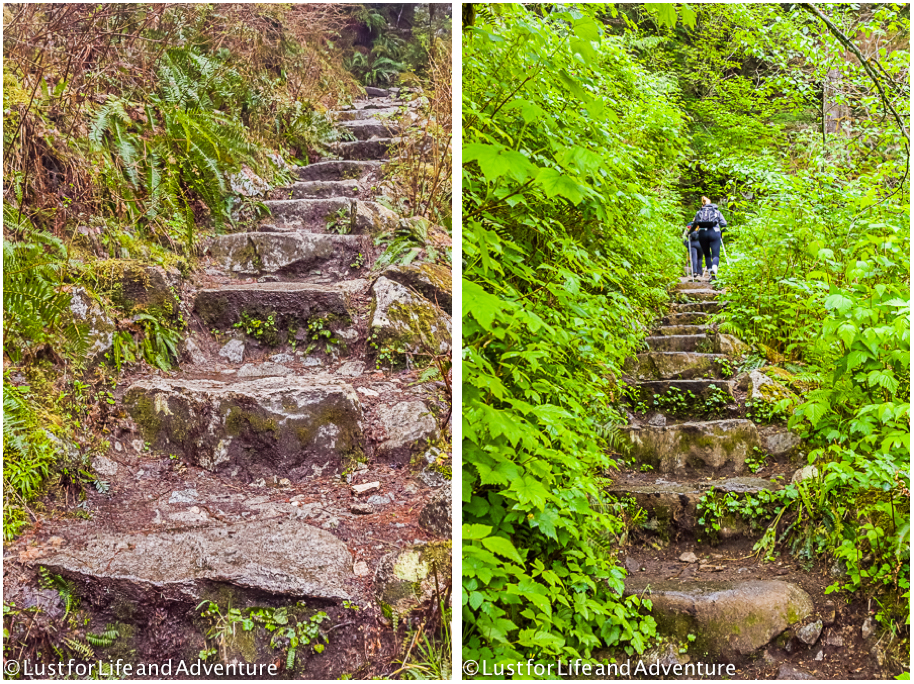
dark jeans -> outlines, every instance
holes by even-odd
[[[705,257],[706,266],[710,269],[712,265],[717,268],[719,262],[719,258],[721,242],[721,233],[710,229],[699,232],[699,241]]]

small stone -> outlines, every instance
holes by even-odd
[[[796,629],[796,635],[798,639],[811,646],[815,644],[819,638],[823,628],[823,624],[821,620],[816,621]]]
[[[93,461],[93,470],[99,475],[110,478],[116,476],[118,469],[118,463],[103,456],[96,456]]]
[[[783,663],[779,667],[776,679],[783,680],[813,680],[817,678],[814,675],[808,671],[802,668],[796,667],[787,663]]]
[[[420,527],[431,534],[445,539],[451,536],[452,509],[451,500],[451,488],[447,486],[436,492],[419,512],[418,520]]]
[[[664,427],[667,422],[666,416],[658,412],[651,415],[648,419],[648,424],[657,427]]]
[[[169,504],[182,503],[192,503],[196,501],[198,497],[198,492],[194,489],[188,489],[186,490],[176,491],[172,492],[168,502]]]
[[[255,487],[264,487],[266,486],[266,482],[264,478],[258,478],[251,483],[250,486]]]
[[[871,617],[867,617],[863,623],[861,628],[861,632],[863,639],[869,639],[875,632],[876,627],[874,622]]]
[[[824,625],[828,626],[834,624],[836,617],[836,604],[831,601],[827,601],[823,604],[823,608],[820,612]]]
[[[822,661],[824,658],[824,653],[821,649],[815,657],[816,662],[817,661]]]
[[[357,495],[373,489],[376,489],[380,487],[380,481],[375,481],[377,482],[366,483],[352,486],[353,492]]]
[[[65,540],[59,536],[52,536],[47,540],[47,544],[55,548],[59,548],[63,545]]]
[[[366,396],[372,397],[376,397],[380,396],[379,393],[371,389],[364,387],[358,387],[357,392]]]
[[[354,514],[361,515],[367,515],[371,514],[375,512],[374,506],[370,503],[357,503],[350,506],[350,512]]]
[[[313,356],[308,356],[301,360],[302,365],[306,367],[317,367],[322,366],[323,362],[319,357]]]
[[[726,568],[725,566],[713,565],[699,565],[699,571],[708,572],[720,572],[725,570]]]
[[[829,631],[824,638],[824,644],[830,646],[839,647],[843,647],[845,642],[842,635],[834,631]]]
[[[185,354],[193,365],[206,365],[208,362],[208,358],[199,346],[193,339],[189,337],[184,341],[184,350]]]
[[[876,643],[870,651],[870,655],[872,655],[876,663],[879,668],[884,668],[886,661],[886,656],[884,650]]]
[[[350,361],[341,365],[335,374],[351,377],[359,377],[364,371],[365,367],[365,363],[361,361]]]
[[[278,481],[278,485],[281,487],[290,487],[291,485],[291,481],[287,478],[280,478]]]
[[[625,568],[631,573],[638,572],[640,568],[640,563],[635,559],[628,556],[624,562]]]
[[[237,339],[233,339],[226,343],[219,351],[219,356],[225,358],[231,363],[242,363],[245,348],[245,344],[243,340]]]
[[[137,439],[131,441],[131,445],[134,450],[138,452],[142,452],[145,448],[145,444],[143,440]]]
[[[367,499],[367,503],[371,505],[379,506],[383,506],[393,502],[393,497],[389,495],[372,495]]]
[[[285,353],[280,353],[271,356],[270,360],[275,363],[280,364],[291,363],[296,359],[293,355]]]
[[[813,465],[809,465],[797,470],[793,475],[791,479],[791,483],[795,484],[805,480],[819,478],[819,472],[817,467]]]
[[[684,553],[680,555],[679,560],[680,562],[689,563],[695,563],[699,561],[698,556],[693,552],[689,551]]]
[[[368,565],[365,561],[357,561],[353,567],[353,574],[360,577],[372,574]]]
[[[840,577],[846,575],[847,571],[846,562],[845,564],[844,560],[839,558],[840,559],[836,559],[829,569],[829,574],[833,577]]]
[[[115,441],[114,444],[115,451],[119,452],[123,452],[123,447],[120,442]]]

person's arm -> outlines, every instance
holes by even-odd
[[[719,217],[718,224],[722,231],[727,227],[727,222],[725,218],[722,213],[718,209],[718,215]]]

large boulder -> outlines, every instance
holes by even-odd
[[[452,275],[450,269],[440,265],[431,263],[414,264],[390,266],[381,274],[388,279],[415,290],[431,302],[436,304],[446,312],[451,313],[452,307]]]
[[[668,473],[688,469],[700,469],[709,473],[728,472],[740,474],[746,470],[745,461],[759,443],[757,428],[752,421],[739,419],[724,420],[657,426],[647,425],[622,427],[622,432],[631,446],[630,453],[638,462],[652,465],[657,472]]]
[[[385,618],[391,621],[401,621],[415,611],[431,607],[446,596],[451,584],[451,541],[416,544],[383,556],[374,576],[375,598]]]
[[[402,462],[407,462],[416,449],[438,434],[437,422],[424,402],[416,400],[398,403],[392,406],[380,406],[377,411],[377,417],[386,434],[386,439],[378,445],[378,454],[387,459]]]
[[[652,601],[653,607],[651,613],[657,622],[659,633],[685,641],[689,636],[697,637],[689,652],[727,660],[737,660],[760,649],[790,626],[803,620],[814,612],[814,602],[803,589],[791,583],[775,580],[707,581],[671,580],[648,581],[644,578],[634,577],[626,581],[625,595],[644,594]]]
[[[180,274],[174,269],[167,271],[161,267],[142,263],[138,261],[118,259],[111,259],[94,264],[92,270],[97,282],[97,290],[102,293],[116,306],[129,314],[148,313],[158,318],[175,318],[178,313],[179,302],[176,293],[180,280]]]
[[[429,301],[412,293],[408,288],[381,275],[373,285],[373,301],[370,319],[369,341],[380,353],[405,354],[418,354],[426,356],[449,353],[451,348],[452,328],[450,316]]]
[[[234,382],[207,380],[148,378],[137,381],[128,389],[124,401],[129,412],[154,450],[184,457],[193,463],[209,470],[256,478],[277,474],[292,479],[302,479],[328,464],[340,470],[344,460],[356,459],[363,454],[362,409],[358,396],[351,386],[331,374],[287,377],[270,377]]]
[[[353,202],[353,232],[375,236],[388,232],[394,232],[399,225],[400,219],[398,215],[377,202],[359,200]]]
[[[419,513],[419,525],[427,532],[441,538],[450,538],[452,529],[452,504],[451,487],[441,487],[425,505]]]
[[[796,452],[801,443],[801,439],[797,435],[786,428],[777,426],[766,426],[759,429],[759,437],[763,451],[776,458],[793,456]]]
[[[748,390],[748,400],[753,402],[770,403],[776,403],[785,399],[792,400],[796,400],[798,396],[782,384],[774,380],[758,370],[750,371],[749,377]]]
[[[85,330],[85,340],[87,345],[86,358],[94,359],[111,349],[116,326],[114,322],[84,288],[76,287],[71,291],[70,310],[74,322]]]
[[[219,584],[250,591],[255,595],[266,594],[286,596],[295,599],[310,597],[335,600],[352,598],[352,558],[344,543],[331,534],[296,519],[278,518],[188,529],[132,533],[99,533],[78,544],[72,544],[39,562],[51,572],[77,579],[92,587],[93,593],[109,596],[114,600],[137,602],[162,599],[195,605],[213,593],[213,586]]]
[[[715,347],[718,352],[730,356],[742,356],[750,351],[750,347],[736,337],[732,335],[721,333],[715,334]]]

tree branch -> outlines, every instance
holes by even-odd
[[[864,69],[873,81],[880,95],[884,107],[891,111],[905,139],[910,142],[909,135],[899,115],[887,97],[880,78],[867,59],[844,33],[811,3],[799,3],[800,7],[822,20],[831,33],[836,37],[839,42],[856,55]]]

